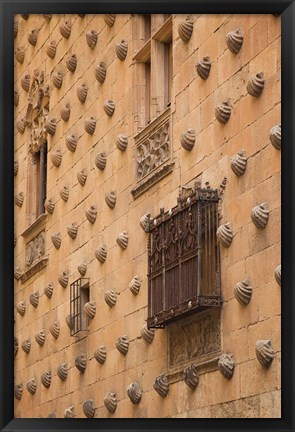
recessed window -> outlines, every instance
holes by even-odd
[[[71,336],[77,335],[83,331],[88,331],[89,320],[87,315],[84,310],[84,305],[89,302],[90,298],[89,291],[89,278],[80,278],[73,282],[70,286],[70,314],[72,326],[71,327]]]

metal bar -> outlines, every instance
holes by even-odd
[[[198,250],[198,261],[197,280],[197,296],[198,298],[201,294],[201,281],[202,261],[202,235],[201,214],[201,204],[199,200],[197,203],[197,224],[198,234],[197,232],[198,238],[198,246],[197,244]]]

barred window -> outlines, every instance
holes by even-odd
[[[220,273],[220,263],[219,246],[216,240],[216,232],[218,224],[218,191],[210,188],[202,189],[196,186],[188,196],[179,196],[178,205],[166,212],[162,208],[160,215],[150,220],[148,226],[148,316],[147,323],[149,328],[158,327],[165,327],[166,324],[183,316],[198,312],[211,307],[217,307],[221,305]]]
[[[89,320],[87,315],[84,310],[84,306],[89,300],[89,278],[80,278],[73,282],[70,286],[70,306],[71,328],[71,336],[75,336],[82,331],[87,331],[88,329]]]

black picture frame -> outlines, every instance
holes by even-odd
[[[57,0],[45,1],[18,1],[0,0],[1,61],[0,84],[1,143],[0,148],[0,309],[0,430],[5,432],[20,431],[77,431],[82,432],[90,430],[109,431],[180,431],[204,430],[209,431],[282,431],[294,431],[295,402],[294,397],[295,384],[294,375],[294,349],[295,345],[294,316],[295,305],[294,298],[294,210],[295,178],[293,174],[295,170],[294,131],[294,92],[295,58],[294,52],[295,28],[295,8],[294,1],[275,0],[245,1],[227,0],[223,2],[216,0],[185,0],[181,2],[176,0],[124,1],[119,0],[78,2],[77,0],[61,1]],[[13,261],[14,180],[13,171],[13,81],[14,61],[13,14],[18,13],[60,13],[76,13],[237,13],[260,13],[281,14],[282,24],[282,125],[283,133],[282,156],[282,252],[283,278],[282,303],[282,419],[104,419],[14,419],[14,402],[13,379],[14,373],[13,350],[13,318],[14,314]]]

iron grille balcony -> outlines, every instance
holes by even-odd
[[[219,246],[216,239],[216,232],[218,225],[218,191],[208,188],[203,189],[196,186],[190,196],[178,196],[178,205],[166,212],[161,208],[159,216],[149,220],[147,228],[148,234],[148,316],[147,323],[149,328],[163,328],[166,324],[183,316],[198,312],[210,307],[218,307],[222,304],[220,285],[220,261]]]
[[[84,310],[84,306],[89,300],[89,278],[80,278],[73,282],[70,286],[70,316],[71,326],[70,333],[72,337],[83,331],[88,331],[88,326],[89,322],[88,317]]]

